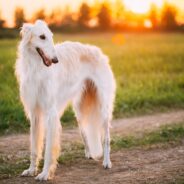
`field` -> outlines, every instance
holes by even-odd
[[[117,83],[117,92],[115,105],[114,116],[116,118],[145,114],[150,114],[154,112],[166,111],[174,109],[179,109],[184,107],[184,35],[177,33],[164,34],[160,33],[140,34],[122,34],[124,41],[121,45],[111,42],[114,35],[113,33],[104,34],[100,33],[98,34],[78,34],[72,35],[66,34],[55,34],[55,41],[58,42],[67,40],[78,41],[98,45],[110,58],[110,64],[112,67]],[[29,125],[24,115],[22,106],[19,101],[18,89],[14,73],[14,66],[16,58],[16,52],[18,43],[18,39],[5,39],[0,41],[0,133],[2,134],[16,132],[23,132],[28,129]],[[67,111],[62,119],[64,125],[71,125],[75,120],[71,109],[67,110]]]
[[[99,34],[77,34],[73,35],[65,34],[55,34],[55,42],[62,42],[66,40],[78,41],[97,45],[109,56],[111,65],[117,82],[117,90],[114,113],[113,128],[111,131],[112,138],[111,142],[112,152],[111,157],[113,165],[112,170],[104,170],[101,166],[101,161],[88,160],[84,158],[84,147],[81,141],[78,131],[75,127],[75,118],[70,106],[62,118],[64,127],[62,137],[62,149],[56,174],[54,180],[48,183],[60,183],[67,184],[71,183],[82,184],[87,182],[99,184],[108,183],[114,184],[117,183],[124,183],[128,184],[137,183],[164,183],[162,184],[175,183],[180,184],[184,182],[184,162],[183,158],[184,148],[184,58],[184,35],[177,33],[164,34],[160,33],[134,34],[122,34],[118,36],[112,33]],[[33,177],[20,178],[20,174],[29,164],[29,137],[27,133],[29,129],[29,124],[24,115],[23,108],[19,99],[18,86],[14,74],[14,68],[16,57],[16,52],[19,39],[4,39],[0,41],[0,151],[0,183],[5,184],[36,183]],[[115,42],[113,41],[115,37],[122,40]],[[44,165],[42,161],[39,170]]]

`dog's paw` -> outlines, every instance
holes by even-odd
[[[112,166],[112,164],[110,160],[104,160],[103,163],[103,167],[106,169],[110,169]]]
[[[29,168],[29,169],[24,170],[21,175],[22,176],[33,176],[37,174],[37,169],[33,168]]]
[[[36,180],[43,181],[50,180],[51,178],[51,174],[50,176],[49,172],[43,171],[39,174],[37,174],[39,175],[35,177]]]
[[[85,157],[88,159],[92,159],[91,155],[90,155],[89,151],[86,151],[85,149]]]

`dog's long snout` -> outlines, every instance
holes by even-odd
[[[58,63],[58,58],[56,57],[55,56],[52,60],[53,63]]]

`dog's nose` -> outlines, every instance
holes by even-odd
[[[52,60],[53,63],[58,63],[58,61],[57,57],[54,57]]]

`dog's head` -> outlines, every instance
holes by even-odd
[[[21,33],[22,37],[22,41],[26,47],[27,45],[31,52],[35,52],[35,54],[37,54],[42,58],[43,62],[46,66],[50,66],[53,63],[57,63],[58,61],[55,50],[53,40],[53,35],[51,31],[49,29],[44,21],[38,20],[34,23],[36,24],[24,23],[20,33]]]

